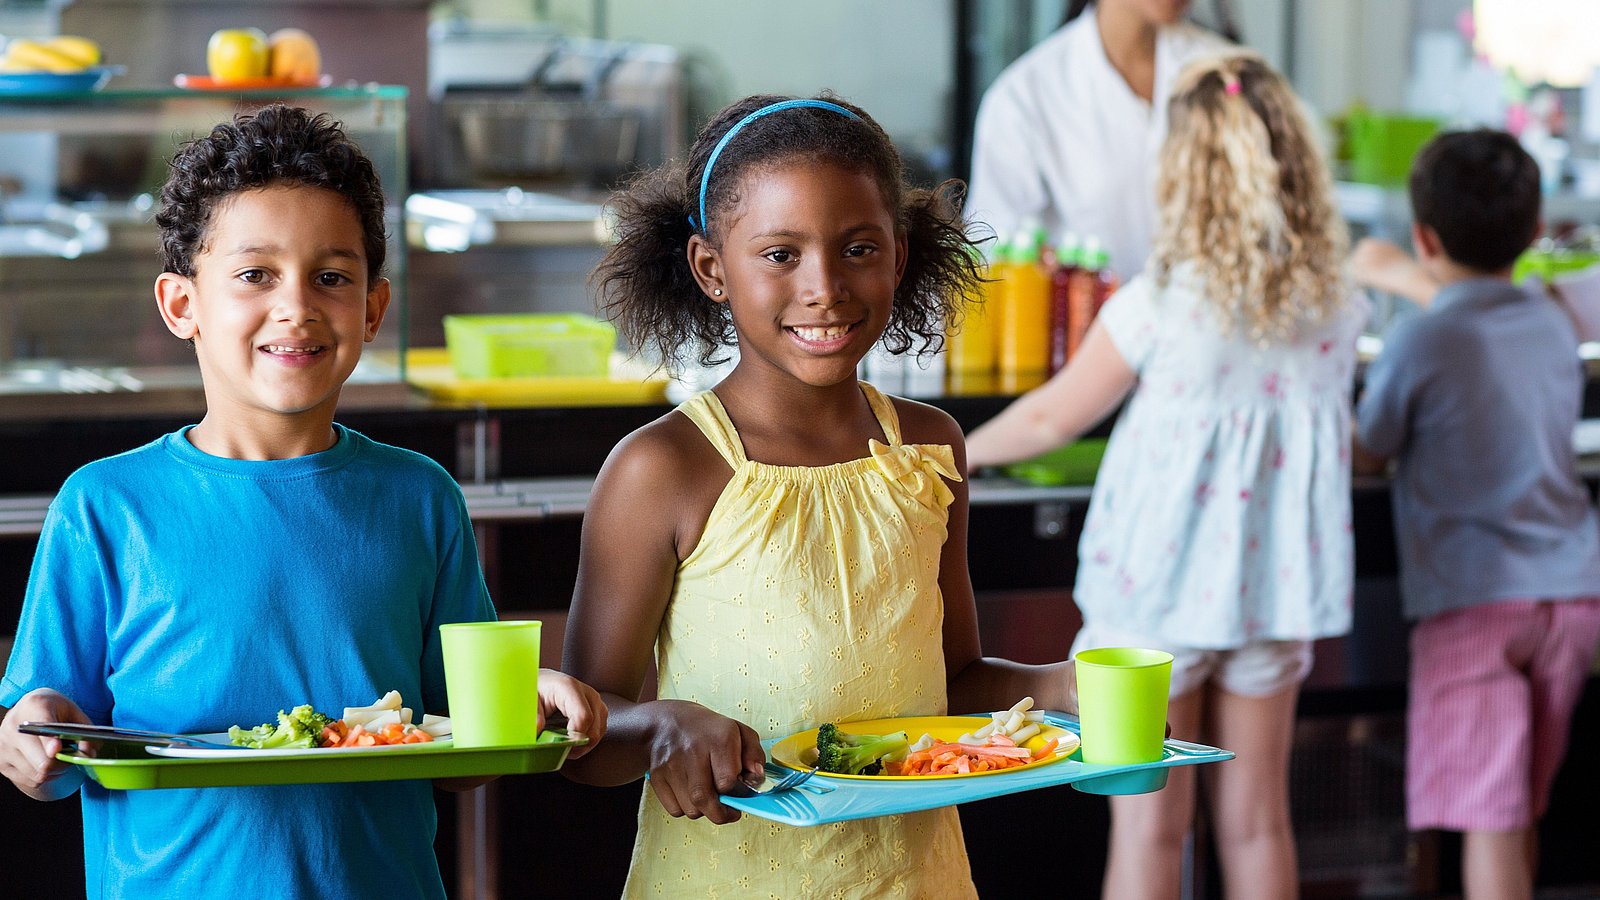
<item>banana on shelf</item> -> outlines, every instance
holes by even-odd
[[[102,62],[102,53],[98,44],[89,39],[69,34],[47,38],[15,38],[6,43],[4,54],[0,56],[0,72],[12,73],[43,72],[63,74],[81,72],[98,65]]]

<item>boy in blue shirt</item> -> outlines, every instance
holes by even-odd
[[[1600,525],[1576,466],[1572,440],[1584,388],[1577,336],[1568,315],[1553,299],[1511,284],[1510,269],[1539,230],[1540,187],[1537,165],[1508,133],[1483,130],[1442,135],[1421,152],[1409,178],[1418,263],[1400,263],[1410,295],[1428,305],[1427,311],[1396,324],[1369,370],[1357,411],[1357,469],[1380,470],[1385,456],[1397,459],[1392,502],[1400,554],[1402,598],[1412,628],[1408,718],[1407,817],[1411,830],[1440,829],[1464,832],[1462,870],[1466,897],[1528,897],[1533,889],[1536,830],[1567,747],[1571,717],[1600,640]]]
[[[428,781],[109,792],[53,758],[60,742],[19,733],[21,721],[93,722],[173,732],[213,732],[269,720],[278,709],[305,703],[333,711],[396,690],[419,714],[446,706],[438,626],[494,618],[461,491],[443,468],[418,454],[372,441],[333,422],[339,391],[384,318],[391,292],[384,277],[384,198],[370,160],[326,117],[278,105],[218,127],[178,151],[158,210],[164,268],[154,292],[168,330],[194,345],[208,404],[203,420],[140,448],[86,465],[68,479],[50,508],[38,548],[12,656],[0,688],[0,773],[37,800],[60,799],[81,788],[89,897],[204,896],[241,889],[269,896],[445,897],[433,846],[437,817]],[[546,669],[539,681],[540,707],[565,712],[572,728],[597,739],[604,730],[605,706],[588,686]]]

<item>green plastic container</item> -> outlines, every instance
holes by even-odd
[[[1537,275],[1547,283],[1566,273],[1587,269],[1600,264],[1600,254],[1593,250],[1560,248],[1551,250],[1530,249],[1519,256],[1513,266],[1512,281],[1519,284],[1529,275]]]
[[[1003,471],[1009,477],[1038,486],[1054,487],[1072,485],[1091,485],[1094,481],[1107,444],[1106,438],[1087,438],[1033,458],[1004,467]]]
[[[1346,118],[1347,144],[1350,155],[1350,174],[1353,181],[1381,185],[1398,185],[1406,182],[1412,162],[1420,149],[1439,131],[1440,123],[1437,119],[1354,111]]]
[[[609,358],[616,342],[616,329],[610,324],[582,314],[447,315],[443,320],[447,347],[455,373],[462,379],[490,379],[548,377],[606,377],[609,373]]]

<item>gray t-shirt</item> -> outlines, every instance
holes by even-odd
[[[1412,620],[1471,605],[1516,598],[1563,599],[1600,594],[1600,532],[1594,507],[1576,469],[1571,437],[1580,413],[1584,383],[1574,328],[1556,302],[1500,279],[1483,278],[1454,283],[1441,290],[1429,311],[1395,325],[1379,358],[1370,366],[1356,414],[1360,442],[1374,453],[1397,458],[1393,497],[1405,615]]]

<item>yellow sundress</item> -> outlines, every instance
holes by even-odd
[[[865,383],[861,384],[889,444],[870,440],[867,457],[823,467],[775,466],[749,460],[721,402],[709,390],[680,405],[732,467],[734,475],[711,511],[698,546],[678,567],[674,592],[657,641],[659,696],[693,701],[752,726],[764,739],[780,737],[827,722],[947,713],[942,634],[943,609],[938,577],[952,494],[943,479],[958,479],[950,446],[901,444],[898,418],[890,400]],[[703,898],[975,898],[958,816],[954,808],[801,828],[746,815],[731,826],[668,816],[647,785],[640,805],[639,830],[625,896]]]

